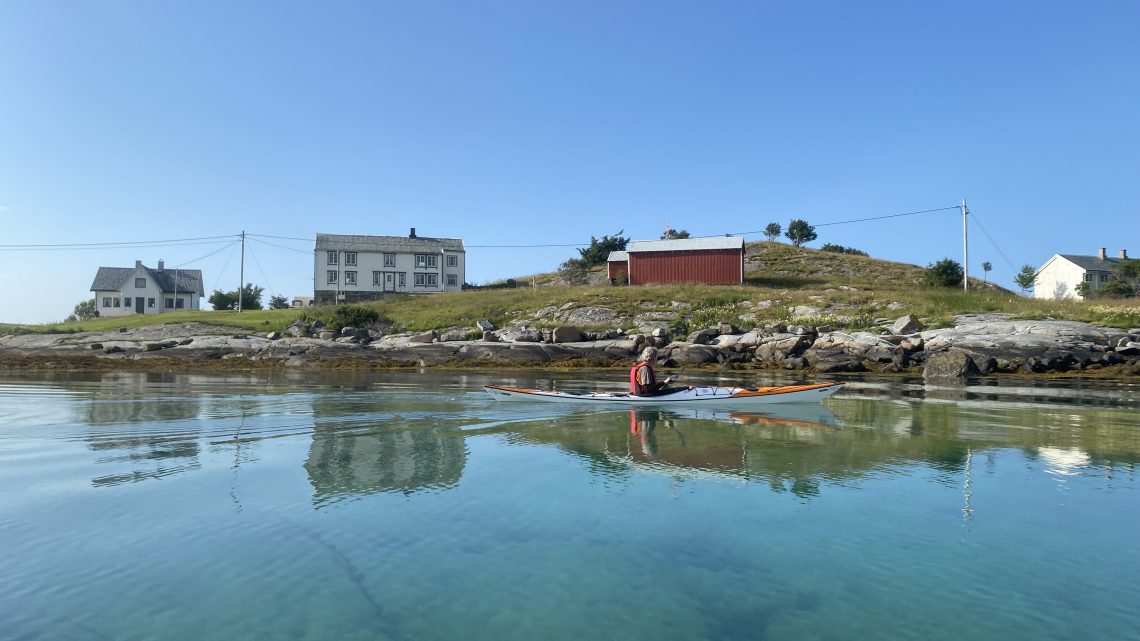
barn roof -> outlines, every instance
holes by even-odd
[[[628,251],[612,251],[607,258],[608,262],[613,262],[628,261]]]
[[[627,253],[714,250],[742,250],[744,246],[744,237],[728,236],[709,237],[669,240],[641,241],[634,241],[628,244]]]
[[[341,235],[317,233],[315,250],[365,251],[401,253],[452,251],[464,251],[462,239],[399,236]]]

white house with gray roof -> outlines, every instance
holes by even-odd
[[[124,316],[134,314],[155,314],[183,310],[200,310],[200,298],[205,295],[201,271],[196,269],[180,269],[166,270],[163,261],[159,259],[157,269],[151,269],[138,260],[133,268],[99,267],[90,289],[94,293],[96,309],[100,316]]]
[[[1115,278],[1114,266],[1128,259],[1127,250],[1121,249],[1118,257],[1107,257],[1106,248],[1100,248],[1096,256],[1054,254],[1035,274],[1034,289],[1034,298],[1047,299],[1061,299],[1084,300],[1075,290],[1081,282],[1087,283],[1089,293],[1095,292],[1104,284]]]
[[[315,243],[314,296],[316,304],[377,300],[387,295],[433,293],[461,290],[465,280],[465,251],[462,239],[421,237],[417,235],[412,227],[408,236],[382,236],[317,234]]]

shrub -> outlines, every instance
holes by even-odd
[[[853,248],[831,243],[825,243],[820,249],[827,252],[838,253],[862,256],[870,256],[867,252]]]
[[[387,321],[376,309],[367,306],[349,305],[338,305],[336,306],[320,307],[307,309],[301,314],[300,319],[306,322],[321,321],[331,328],[354,327],[360,328],[378,325]]]
[[[954,260],[948,258],[944,258],[928,266],[923,276],[922,282],[923,286],[931,288],[944,287],[955,287],[961,285],[963,280],[964,274],[962,266]]]

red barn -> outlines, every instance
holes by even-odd
[[[608,257],[608,275],[609,281],[613,284],[617,284],[619,280],[623,280],[623,276],[628,274],[628,252],[624,251],[612,251]]]
[[[615,274],[625,271],[630,285],[659,283],[743,284],[744,241],[742,237],[725,236],[674,240],[640,241],[631,242],[625,252],[612,252],[609,261],[609,274],[612,282],[619,277]],[[621,270],[621,256],[615,261],[615,254],[625,253],[625,270]]]

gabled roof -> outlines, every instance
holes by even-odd
[[[1119,264],[1120,260],[1116,258],[1110,258],[1102,259],[1098,256],[1070,255],[1058,255],[1063,258],[1088,271],[1112,271],[1114,265]]]
[[[142,268],[147,274],[157,284],[162,292],[192,292],[204,297],[204,288],[201,270],[193,269],[157,270],[142,265]],[[137,268],[100,267],[91,286],[90,291],[121,291],[131,277],[133,278]]]
[[[732,236],[715,236],[711,237],[669,240],[639,241],[630,242],[627,247],[627,252],[631,253],[646,252],[679,251],[744,249],[744,238]]]
[[[462,239],[424,237],[349,235],[323,234],[317,233],[315,250],[320,251],[338,250],[343,251],[368,251],[398,253],[453,251],[464,252]]]
[[[607,262],[611,262],[628,261],[628,251],[612,251],[608,256]]]

